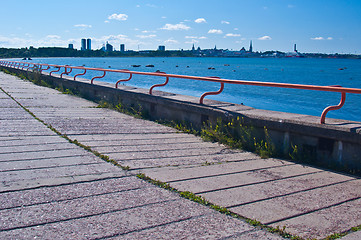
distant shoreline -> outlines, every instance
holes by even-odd
[[[53,57],[131,57],[200,57],[198,58],[207,57],[234,58],[324,58],[331,59],[329,58],[340,59],[361,59],[361,54],[342,54],[306,53],[292,52],[288,53],[277,51],[255,52],[247,52],[231,51],[220,49],[207,49],[195,51],[189,50],[171,50],[161,51],[157,50],[135,51],[130,50],[128,51],[114,51],[108,52],[101,50],[87,50],[83,51],[75,49],[54,47],[49,47],[45,48],[22,48],[18,49],[12,48],[0,48],[0,58],[20,58]]]

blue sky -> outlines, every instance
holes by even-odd
[[[81,38],[92,38],[92,49],[98,49],[107,41],[119,51],[119,44],[124,43],[127,49],[136,50],[156,49],[160,45],[165,45],[167,49],[190,49],[193,44],[202,48],[218,48],[238,50],[244,46],[248,48],[252,39],[254,51],[278,50],[287,52],[293,50],[293,44],[297,44],[298,50],[302,52],[345,53],[361,54],[361,0],[179,0],[104,0],[100,1],[66,0],[36,0],[30,1],[19,0],[15,1],[1,1],[0,28],[0,47],[30,47],[51,46],[66,47],[70,42],[79,50]]]

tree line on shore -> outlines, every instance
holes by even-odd
[[[159,57],[163,56],[168,57],[189,57],[193,56],[192,53],[183,51],[126,51],[122,52],[118,51],[113,51],[109,52],[101,50],[85,50],[85,51],[74,49],[69,48],[53,47],[44,47],[36,48],[30,47],[32,48],[0,48],[0,58],[14,58],[52,57],[122,57],[133,56],[135,57],[140,56]]]
[[[157,50],[137,51],[114,51],[92,50],[86,50],[84,51],[70,48],[54,47],[41,47],[37,48],[32,47],[28,48],[0,48],[0,58],[22,58],[45,57],[192,57],[196,56],[193,51],[173,50],[161,51]],[[341,54],[307,53],[303,53],[302,56],[312,58],[340,58],[357,59],[361,59],[361,55],[351,54]],[[282,57],[282,52],[276,51],[266,51],[266,52],[250,55],[242,56],[245,57],[259,57],[270,56],[274,55]]]

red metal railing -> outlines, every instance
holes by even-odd
[[[52,73],[59,72],[61,68],[65,69],[61,76],[64,74],[68,74],[75,69],[84,70],[84,72],[80,74],[76,74],[72,80],[76,80],[76,77],[83,75],[88,71],[102,71],[104,75],[93,77],[90,82],[93,84],[95,79],[103,78],[107,72],[122,73],[126,73],[130,74],[129,78],[118,80],[115,85],[117,89],[120,82],[128,81],[132,78],[133,74],[140,75],[166,77],[166,81],[162,84],[156,84],[151,87],[148,94],[152,94],[152,90],[156,87],[164,86],[169,82],[169,78],[175,78],[195,80],[217,82],[221,84],[221,86],[219,90],[215,92],[207,92],[202,95],[200,99],[200,104],[202,104],[205,97],[209,95],[215,95],[219,94],[223,91],[225,83],[230,84],[257,86],[284,88],[308,90],[332,92],[337,92],[341,93],[341,100],[339,104],[335,106],[330,106],[324,109],[321,115],[320,121],[321,125],[325,123],[326,114],[332,110],[338,110],[344,105],[346,98],[346,93],[361,94],[361,89],[355,88],[344,88],[340,86],[319,86],[315,85],[293,84],[286,83],[266,82],[254,81],[238,80],[222,79],[218,77],[204,77],[169,74],[162,72],[144,72],[132,71],[125,69],[115,70],[117,69],[112,69],[92,68],[80,66],[58,65],[34,63],[1,60],[0,63],[1,66],[23,69],[28,66],[27,71],[31,68],[38,70],[40,72],[51,68],[56,68],[57,70],[50,71],[49,75],[52,75]],[[43,65],[47,67],[46,69],[42,69]]]

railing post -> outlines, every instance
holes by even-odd
[[[49,73],[49,76],[52,76],[52,73],[59,72],[61,68],[62,67],[57,67],[56,66],[57,70],[54,70]]]
[[[73,79],[74,80],[76,80],[76,77],[81,76],[86,74],[87,70],[88,69],[84,69],[84,72],[79,74],[76,74]]]
[[[104,72],[102,76],[93,77],[91,80],[91,84],[93,84],[94,79],[98,79],[102,78],[106,75],[106,71],[104,69],[103,73]]]
[[[224,83],[222,82],[221,81],[221,86],[219,90],[215,92],[207,92],[202,95],[200,99],[200,104],[203,104],[203,101],[206,96],[211,95],[217,95],[221,93],[223,91],[224,87]],[[220,79],[220,77],[209,77],[211,78]]]
[[[130,75],[128,79],[121,79],[116,82],[115,87],[116,88],[118,88],[118,84],[121,82],[123,82],[131,80],[132,76],[132,73],[129,73]],[[130,71],[127,69],[123,69],[121,70]]]
[[[345,92],[341,92],[341,99],[338,105],[332,106],[330,106],[324,109],[321,115],[320,122],[321,124],[325,124],[325,119],[328,112],[333,110],[337,110],[343,107],[344,104],[346,100],[346,94]],[[342,87],[338,85],[333,85],[335,86],[330,86],[333,87]]]
[[[167,85],[169,81],[169,76],[166,76],[166,81],[162,84],[156,84],[151,87],[149,91],[149,94],[152,95],[152,92],[155,87],[161,87]],[[158,72],[156,73],[167,74],[164,72]]]
[[[60,78],[62,78],[63,74],[66,74],[67,75],[72,72],[73,68],[68,66],[68,65],[65,66],[65,70],[62,74],[61,72]],[[70,68],[70,71],[68,72],[67,73],[67,68]]]
[[[41,68],[40,73],[42,73],[42,71],[50,69],[50,65],[49,67],[48,64],[46,69]]]

